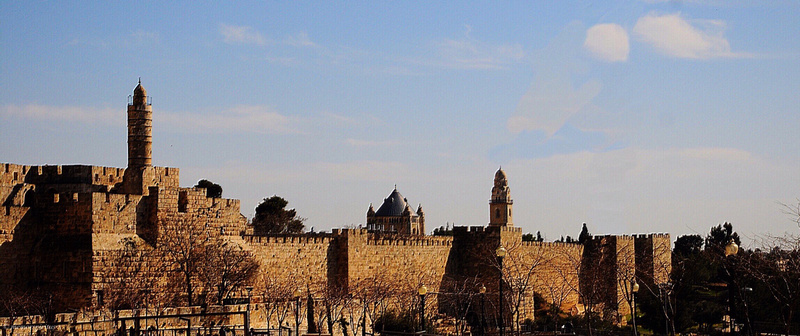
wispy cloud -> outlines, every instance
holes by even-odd
[[[456,39],[448,39],[435,43],[437,58],[420,62],[428,65],[441,66],[460,69],[504,69],[509,65],[520,61],[525,57],[525,53],[521,45],[517,44],[496,45],[477,40],[471,36],[471,27],[466,25],[466,31],[463,37]]]
[[[248,26],[239,26],[223,24],[219,24],[219,32],[223,37],[223,42],[231,44],[241,44],[264,45],[268,42],[262,35],[262,34],[253,28]]]
[[[297,47],[313,47],[317,46],[309,37],[306,32],[302,32],[295,34],[288,37],[285,39],[286,44]]]
[[[160,113],[155,116],[156,121],[168,128],[190,133],[222,133],[241,132],[271,134],[300,133],[294,126],[298,123],[291,118],[283,115],[266,106],[238,106],[215,113]]]
[[[591,52],[593,56],[601,60],[611,62],[622,62],[627,61],[629,52],[629,38],[625,29],[617,24],[609,23],[607,24],[599,24],[592,27],[587,30],[586,38],[584,42],[584,47]]]
[[[31,119],[39,121],[73,121],[89,123],[115,124],[124,122],[125,119],[120,117],[121,113],[119,108],[102,108],[88,107],[66,106],[54,106],[35,104],[29,104],[27,105],[7,105],[0,107],[0,114],[8,117],[17,118]]]
[[[725,38],[724,33],[726,26],[725,22],[720,20],[689,20],[683,17],[680,13],[660,15],[655,13],[651,13],[639,19],[633,29],[634,33],[639,40],[650,45],[660,52],[668,56],[679,58],[696,59],[724,58],[747,57],[752,56],[746,53],[732,52],[729,41]]]

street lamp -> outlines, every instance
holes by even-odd
[[[299,336],[299,326],[300,322],[299,313],[300,301],[300,297],[302,293],[298,287],[293,293],[293,295],[295,299],[295,336]]]
[[[636,324],[636,311],[635,304],[636,306],[635,297],[636,293],[638,293],[640,287],[638,283],[634,281],[631,285],[631,313],[633,326],[634,336],[638,336],[638,332]]]
[[[726,257],[728,256],[735,255],[738,253],[739,247],[732,238],[726,246],[725,245],[725,250],[724,252]]]
[[[507,252],[505,248],[501,244],[496,250],[496,255],[498,259],[499,269],[499,331],[499,336],[504,336],[504,332],[503,299],[503,260]]]
[[[151,290],[152,289],[143,289],[141,291],[144,296],[145,304],[145,309],[144,313],[145,319],[145,330],[149,321],[147,317],[148,317],[149,301]]]
[[[428,291],[428,288],[423,284],[418,288],[418,292],[420,299],[421,306],[420,311],[421,331],[424,333],[426,329],[425,322],[425,305],[426,297],[425,297]]]
[[[481,285],[480,289],[479,287],[479,292],[481,296],[481,320],[480,324],[481,328],[481,335],[485,334],[486,319],[485,312],[485,295],[487,290],[485,286]]]
[[[749,293],[752,293],[753,289],[750,287],[745,287],[741,290],[743,290],[742,297],[744,305],[745,310],[745,314],[747,325],[747,331],[746,335],[752,335],[752,326],[750,320],[749,312],[749,308],[747,304],[747,300]]]
[[[247,286],[245,288],[247,292],[247,304],[244,325],[245,323],[245,333],[244,331],[245,336],[251,336],[250,333],[250,311],[251,295],[253,288],[252,286]]]
[[[739,249],[739,247],[732,238],[730,239],[728,244],[724,247],[724,254],[726,258],[733,255],[736,255]],[[733,303],[733,298],[732,300],[733,293],[728,289],[729,294],[728,303],[728,310],[729,332],[733,334],[734,325],[732,315],[733,311],[732,307]],[[727,269],[726,265],[726,272],[731,273]]]

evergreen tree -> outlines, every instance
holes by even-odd
[[[578,238],[578,243],[583,244],[585,244],[590,238],[591,240],[591,235],[588,230],[586,223],[583,223],[581,231]]]
[[[304,223],[305,219],[297,216],[295,209],[285,209],[289,202],[281,197],[275,195],[269,198],[265,198],[255,209],[255,215],[252,221],[254,229],[254,233],[258,235],[269,234],[294,233],[302,233],[304,229]]]
[[[205,179],[200,179],[194,187],[199,188],[205,188],[207,197],[214,198],[221,198],[223,190],[221,186],[217,184]]]

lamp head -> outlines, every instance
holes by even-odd
[[[479,293],[481,294],[485,294],[487,290],[485,286],[481,285],[481,287],[479,289]]]
[[[637,293],[639,290],[640,286],[637,282],[633,282],[633,283],[631,288],[633,293]]]
[[[495,252],[497,257],[502,258],[506,256],[507,251],[502,245],[498,247]]]
[[[293,293],[294,298],[300,298],[300,297],[302,294],[301,290],[298,288],[299,289],[295,289],[295,291]]]
[[[423,284],[418,288],[418,292],[420,296],[423,296],[427,294],[428,290],[428,288]]]
[[[735,241],[731,239],[729,243],[725,246],[725,252],[724,250],[725,256],[727,256],[734,255],[738,253],[739,247],[735,242]]]

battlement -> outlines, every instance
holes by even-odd
[[[384,245],[407,246],[451,246],[453,241],[452,237],[415,236],[399,235],[370,234],[367,241],[368,245],[380,246]]]
[[[547,242],[527,241],[523,241],[522,244],[523,247],[530,247],[543,248],[563,250],[567,250],[582,251],[584,245],[577,243],[570,243],[557,241],[555,242]]]
[[[355,235],[367,235],[369,230],[365,229],[361,229],[341,228],[335,228],[337,229],[332,229],[332,235],[337,236],[342,235],[340,236]]]
[[[652,233],[648,234],[639,234],[635,235],[636,239],[670,239],[671,237],[672,236],[668,233]]]
[[[246,235],[242,237],[246,242],[253,244],[267,245],[272,244],[301,244],[299,245],[329,244],[333,239],[332,235],[322,233],[324,234],[316,234],[312,235],[306,234],[279,234],[263,236],[261,235]]]
[[[50,165],[36,166],[5,163],[0,163],[0,185],[7,186],[24,183],[35,184],[75,184],[98,185],[106,186],[110,188],[123,181],[125,168],[83,165]],[[171,167],[153,167],[160,185],[177,187],[179,183],[179,169]]]

